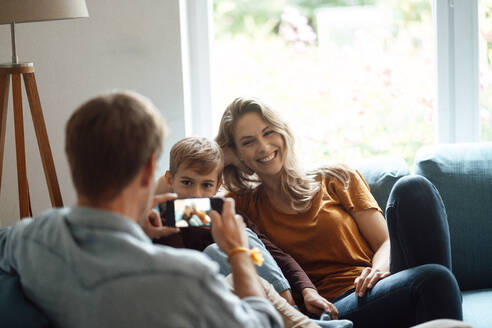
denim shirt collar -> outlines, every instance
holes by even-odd
[[[129,234],[141,241],[149,243],[152,243],[149,237],[146,235],[138,224],[129,218],[114,212],[96,208],[79,206],[75,206],[68,209],[67,218],[68,222],[74,225],[90,228],[105,229],[124,232]]]

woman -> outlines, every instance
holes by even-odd
[[[339,317],[352,320],[355,327],[408,326],[437,318],[462,319],[460,290],[450,269],[451,263],[449,233],[445,211],[440,196],[432,184],[424,178],[415,176],[400,179],[395,185],[389,197],[387,212],[387,225],[377,204],[363,178],[355,171],[343,165],[328,166],[305,174],[299,169],[294,150],[294,138],[288,126],[266,105],[255,99],[238,98],[229,105],[223,115],[216,140],[226,153],[226,166],[224,173],[224,185],[236,202],[237,210],[244,212],[273,243],[292,256],[306,272],[325,301],[324,310],[330,313],[332,303],[338,309]]]

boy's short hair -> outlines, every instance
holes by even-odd
[[[71,116],[66,126],[66,140],[65,148],[74,185],[79,195],[83,195],[92,201],[108,201],[117,196],[131,181],[151,158],[152,154],[160,154],[166,131],[165,123],[159,112],[149,99],[137,93],[127,91],[98,96],[82,104]]]
[[[172,178],[183,164],[187,168],[191,168],[198,173],[203,175],[208,174],[220,166],[218,177],[220,179],[222,172],[224,163],[222,150],[216,142],[203,137],[187,137],[177,142],[172,148],[170,152],[170,166],[169,171]]]

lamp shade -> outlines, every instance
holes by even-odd
[[[13,22],[17,23],[53,20],[88,17],[89,16],[85,0],[0,0],[0,24],[9,24]]]

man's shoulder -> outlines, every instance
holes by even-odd
[[[192,278],[202,277],[207,274],[214,274],[218,273],[218,265],[214,262],[206,255],[198,251],[185,249],[179,249],[167,246],[159,245],[152,245],[153,249],[152,252],[156,268],[158,270],[164,273],[167,273],[172,275],[177,274],[188,276]]]
[[[23,219],[15,225],[17,233],[23,234],[21,238],[27,238],[31,237],[35,235],[38,236],[45,232],[53,232],[62,222],[63,218],[69,210],[68,208],[56,208],[52,209],[46,210],[39,214],[31,218],[25,218]]]
[[[100,225],[87,224],[87,221],[76,221],[67,219],[70,215],[72,208],[64,209],[52,209],[39,214],[26,225],[22,232],[24,254],[43,255],[45,263],[52,259],[57,263],[64,263],[65,271],[71,271],[74,278],[78,280],[88,288],[94,288],[118,277],[129,277],[160,275],[180,276],[192,279],[203,276],[216,274],[219,267],[205,255],[197,251],[175,248],[152,244],[135,232],[132,224],[123,219],[116,223],[116,228],[107,225],[113,220],[108,220]]]

